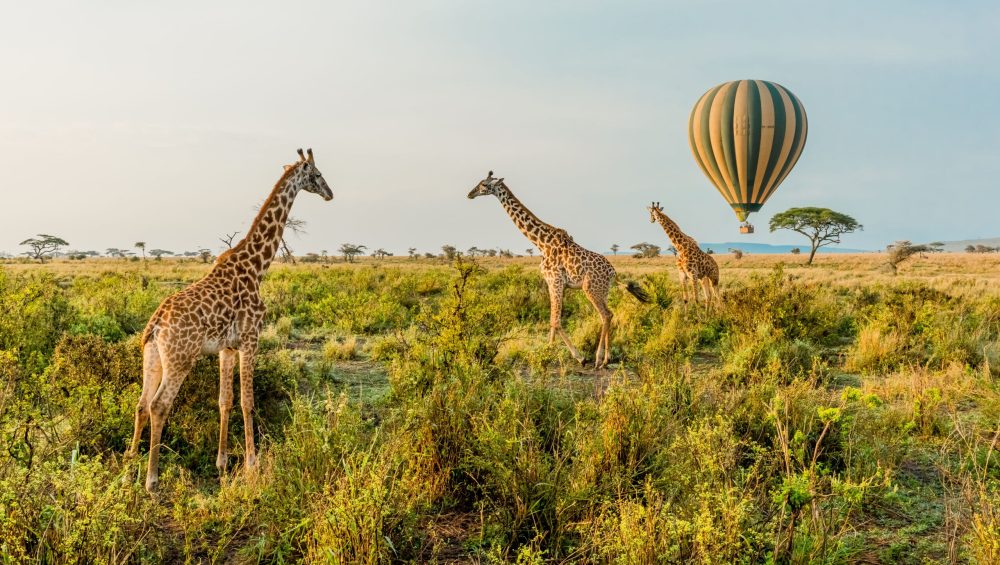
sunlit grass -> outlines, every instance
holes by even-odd
[[[274,266],[261,287],[269,307],[254,382],[261,461],[257,470],[242,469],[242,424],[238,405],[230,424],[230,474],[217,478],[214,466],[218,429],[216,360],[205,357],[186,380],[167,427],[159,497],[152,499],[136,483],[122,486],[122,461],[139,387],[138,331],[161,299],[208,270],[201,262],[95,260],[0,264],[0,526],[0,553],[11,561],[73,562],[82,555],[111,562],[239,561],[418,562],[453,559],[486,562],[763,562],[992,560],[997,554],[998,476],[1000,257],[949,253],[915,258],[890,277],[878,254],[830,255],[809,268],[796,256],[721,256],[723,304],[710,308],[682,303],[672,258],[611,257],[621,275],[646,285],[654,301],[645,305],[616,289],[611,296],[616,326],[610,371],[581,368],[560,344],[548,345],[548,298],[534,258],[482,259],[479,270],[427,259]],[[567,296],[563,322],[577,347],[592,355],[598,319],[579,292]]]

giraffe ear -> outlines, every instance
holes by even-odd
[[[286,172],[293,168],[293,165],[284,165],[283,168],[285,172]]]
[[[504,177],[503,179],[502,177],[497,180],[502,183],[504,181]]]

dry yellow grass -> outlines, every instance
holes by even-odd
[[[720,266],[723,289],[730,281],[743,279],[754,273],[764,273],[782,264],[786,272],[802,282],[831,284],[853,288],[904,281],[916,281],[952,294],[1000,294],[1000,254],[945,253],[914,257],[900,266],[898,275],[894,276],[886,271],[884,253],[866,253],[862,254],[819,254],[811,267],[805,264],[804,256],[787,254],[747,255],[738,260],[730,255],[715,255]],[[73,276],[111,271],[118,272],[148,273],[159,279],[194,280],[206,272],[212,265],[189,259],[165,259],[161,261],[125,261],[117,259],[89,259],[81,261],[57,260],[42,264],[20,260],[0,262],[1,267],[14,271],[45,271],[60,276]],[[387,268],[420,269],[434,266],[445,267],[448,263],[441,259],[410,259],[401,256],[377,261],[370,258],[361,258],[350,264],[339,259],[326,263],[275,263],[270,270],[335,268],[363,269],[375,266]],[[635,276],[663,271],[676,272],[675,259],[671,254],[652,259],[637,259],[629,255],[608,256],[620,274]],[[477,262],[487,268],[499,268],[516,264],[534,270],[539,264],[539,257],[517,257],[513,258],[476,258]]]

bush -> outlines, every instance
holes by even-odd
[[[197,262],[151,261],[140,274],[106,273],[74,262],[70,276],[0,272],[0,550],[11,561],[293,562],[431,562],[451,559],[490,562],[851,562],[874,555],[887,559],[990,561],[996,554],[996,425],[1000,412],[996,380],[1000,359],[1000,299],[970,278],[883,283],[819,283],[831,270],[863,266],[855,257],[791,276],[779,268],[762,275],[743,275],[771,261],[747,255],[738,273],[729,272],[723,304],[708,308],[678,304],[675,272],[645,265],[639,278],[654,300],[644,305],[615,288],[608,299],[615,313],[614,371],[596,372],[575,363],[561,344],[548,345],[548,293],[537,271],[515,265],[490,270],[464,261],[451,268],[390,262],[379,266],[279,265],[262,283],[269,309],[254,377],[259,466],[218,476],[213,464],[218,438],[218,361],[205,355],[184,382],[165,430],[159,500],[122,481],[121,454],[130,436],[141,362],[137,334],[160,297],[209,268]],[[563,318],[577,345],[593,349],[598,319],[582,292],[568,293]],[[237,455],[244,434],[238,405],[230,427]],[[57,274],[68,262],[44,267]]]

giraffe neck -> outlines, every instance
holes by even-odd
[[[556,228],[542,221],[517,199],[508,188],[502,187],[497,196],[503,206],[519,230],[535,245],[544,252],[553,238]]]
[[[295,181],[297,170],[292,168],[280,179],[260,209],[247,234],[231,251],[233,258],[248,265],[250,273],[260,279],[273,260],[279,246],[292,204],[300,189],[300,183]]]
[[[690,245],[696,245],[691,237],[685,234],[674,221],[661,211],[656,210],[655,214],[658,222],[664,230],[674,246],[680,251],[686,251]]]

